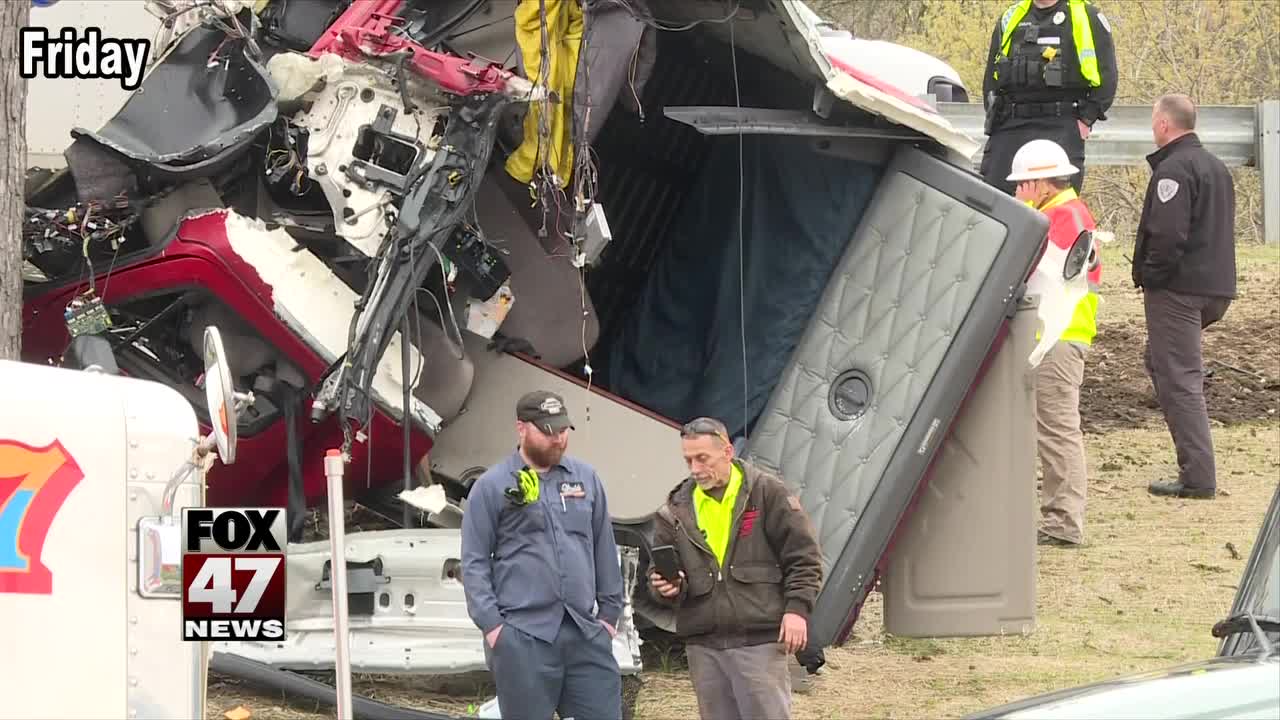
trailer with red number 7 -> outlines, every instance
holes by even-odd
[[[215,433],[202,438],[190,399],[160,382],[117,376],[110,354],[95,354],[93,338],[74,343],[67,355],[93,359],[82,370],[0,360],[0,391],[7,409],[0,417],[0,634],[7,648],[0,660],[0,718],[203,718],[209,643],[182,641],[182,606],[177,600],[181,581],[179,536],[180,508],[200,508],[204,499],[204,477],[216,451],[225,463],[234,460],[234,440],[223,431],[235,419],[237,402],[253,399],[232,394],[216,327],[205,333],[205,382],[208,405],[225,422],[215,423]]]

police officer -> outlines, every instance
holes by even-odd
[[[470,491],[462,529],[462,580],[469,615],[483,633],[486,662],[495,681],[501,717],[550,720],[554,710],[563,718],[621,718],[621,673],[612,651],[612,642],[623,606],[623,582],[604,489],[596,472],[586,463],[565,456],[571,422],[562,396],[539,390],[521,397],[516,407],[518,448],[479,477]]]
[[[1197,115],[1194,103],[1186,95],[1167,94],[1155,102],[1152,115],[1153,138],[1159,149],[1147,157],[1152,171],[1137,232],[1132,273],[1133,284],[1142,289],[1148,337],[1144,360],[1175,447],[1179,474],[1169,481],[1150,483],[1149,490],[1153,495],[1213,500],[1217,489],[1214,450],[1203,389],[1202,331],[1224,317],[1237,291],[1234,226],[1235,194],[1233,179],[1225,164],[1205,148],[1195,132]]]
[[[983,97],[987,115],[985,132],[989,136],[980,168],[986,182],[1013,196],[1015,188],[1006,178],[1014,155],[1026,142],[1042,137],[1061,145],[1080,172],[1071,178],[1077,194],[1083,189],[1085,142],[1095,121],[1105,118],[1116,94],[1117,78],[1114,44],[1108,19],[1086,0],[1019,0],[1003,14],[993,30],[983,81]]]

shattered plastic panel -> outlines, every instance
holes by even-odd
[[[73,136],[85,135],[135,160],[155,164],[187,166],[210,160],[242,146],[278,117],[274,90],[264,68],[246,54],[246,40],[230,36],[217,27],[203,26],[192,29],[153,67],[141,86],[100,130],[74,129]]]
[[[344,352],[357,295],[328,269],[316,256],[308,252],[295,252],[296,242],[282,229],[268,230],[262,221],[228,211],[217,213],[224,216],[227,239],[234,251],[256,270],[262,281],[271,287],[275,313],[327,361],[332,362]],[[379,402],[399,415],[403,406],[401,351],[402,337],[396,332],[377,366],[372,385]],[[414,399],[413,415],[416,421],[434,432],[442,420],[435,411]],[[410,347],[410,369],[417,368],[421,361],[417,348]]]
[[[460,577],[461,534],[459,530],[417,529],[363,532],[346,535],[351,668],[354,672],[448,674],[486,670],[482,634],[468,616]],[[292,670],[323,670],[333,668],[334,652],[331,592],[328,573],[329,541],[290,545],[287,556],[288,572],[285,642],[241,642],[213,644],[212,651],[239,655],[274,667]],[[635,674],[642,670],[639,639],[629,599],[637,582],[638,554],[634,548],[619,547],[626,602],[612,648],[623,674]]]
[[[1070,324],[1079,303],[1088,293],[1087,273],[1078,267],[1072,279],[1065,279],[1070,249],[1059,247],[1052,242],[1047,242],[1044,253],[1027,283],[1026,294],[1040,297],[1037,314],[1042,324],[1038,343],[1030,355],[1029,362],[1032,367],[1036,367]]]
[[[827,89],[833,94],[857,107],[923,133],[970,161],[982,144],[952,126],[950,122],[913,94],[911,89],[898,87],[886,81],[875,73],[850,63],[846,57],[835,53],[824,40],[818,17],[802,3],[782,2],[786,17],[798,35],[805,39],[818,71],[825,76]]]
[[[407,181],[414,168],[431,161],[442,138],[443,123],[450,110],[441,98],[432,99],[418,83],[414,83],[415,110],[406,113],[401,95],[387,74],[367,65],[346,62],[333,55],[326,55],[322,61],[335,66],[321,90],[314,94],[312,109],[293,116],[292,123],[308,132],[306,166],[310,177],[321,186],[333,210],[336,232],[367,256],[374,257],[384,236],[390,231],[395,198],[404,195]],[[321,63],[300,55],[289,55],[301,62]],[[272,60],[273,77],[276,72],[281,55]]]

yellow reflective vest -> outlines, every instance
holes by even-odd
[[[1094,39],[1086,8],[1088,4],[1087,0],[1068,0],[1071,21],[1073,41],[1076,49],[1081,72],[1091,87],[1099,87],[1101,82]],[[1033,0],[1020,0],[1006,10],[1001,19],[1002,38],[1000,51],[1001,57],[1008,56],[1011,39],[1014,31],[1029,11]]]

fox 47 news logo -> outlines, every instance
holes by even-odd
[[[284,508],[197,508],[183,509],[182,600],[184,641],[246,641],[279,640],[284,638],[286,598],[286,514]]]

